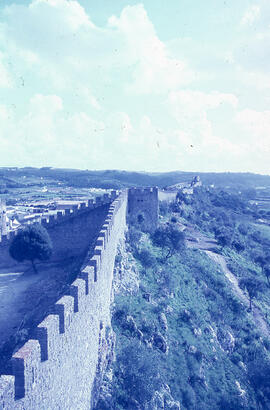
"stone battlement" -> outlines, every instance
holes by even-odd
[[[158,188],[156,187],[147,187],[145,188],[130,188],[129,191],[129,195],[135,195],[135,196],[139,195],[156,194],[158,192]]]
[[[52,311],[37,327],[32,338],[12,356],[13,375],[1,375],[0,380],[0,409],[35,409],[39,408],[54,409],[90,409],[92,399],[92,391],[96,375],[95,371],[98,364],[101,345],[104,350],[109,339],[111,291],[114,261],[119,237],[124,235],[126,216],[127,195],[124,191],[117,199],[115,190],[110,198],[107,194],[93,204],[92,200],[73,209],[73,212],[58,213],[56,217],[42,222],[44,226],[58,224],[65,218],[69,218],[88,209],[98,207],[114,200],[109,207],[106,218],[100,230],[95,243],[94,251],[87,255],[82,269],[76,280],[71,284],[68,294],[60,298],[56,303]]]
[[[113,201],[117,196],[117,191],[111,191],[111,194],[104,194],[103,196],[99,196],[94,199],[96,200],[90,199],[86,202],[81,202],[80,204],[72,206],[72,209],[66,209],[62,211],[58,211],[57,214],[39,217],[36,218],[32,221],[28,224],[35,223],[40,223],[47,229],[53,227],[58,224],[64,223],[69,219],[73,218],[88,211],[99,207],[109,203]],[[17,231],[11,231],[6,234],[0,235],[0,248],[9,244],[17,233]]]

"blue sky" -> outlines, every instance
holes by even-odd
[[[147,0],[143,2],[123,0],[80,0],[76,1],[58,0],[0,1],[0,166],[49,166],[88,169],[116,169],[158,171],[218,171],[270,173],[270,4],[269,0],[209,1],[187,0]]]

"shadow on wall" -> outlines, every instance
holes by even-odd
[[[101,227],[107,215],[110,204],[116,197],[116,191],[112,191],[111,196],[107,194],[96,198],[96,202],[89,200],[87,204],[82,203],[78,206],[74,206],[72,210],[66,209],[64,212],[60,211],[55,215],[51,215],[40,220],[41,224],[47,229],[53,244],[53,253],[49,263],[57,262],[67,258],[79,256],[85,254],[88,249],[90,244],[94,242]],[[15,235],[14,231],[9,233],[11,234],[2,236],[0,244],[0,268],[10,268],[17,267],[20,265],[9,256],[9,248],[11,241]]]

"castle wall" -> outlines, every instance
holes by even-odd
[[[96,376],[102,373],[111,357],[112,348],[114,343],[114,336],[111,329],[110,310],[114,261],[119,238],[124,235],[126,224],[126,193],[122,193],[109,207],[106,219],[100,230],[94,250],[94,256],[87,256],[79,278],[74,281],[70,288],[70,294],[62,297],[55,305],[54,311],[39,324],[35,332],[35,336],[13,355],[13,375],[0,376],[0,409],[24,409],[31,410],[42,409],[47,410],[64,409],[81,410],[91,408],[97,392],[99,381]]]
[[[85,202],[75,206],[71,210],[67,208],[64,212],[60,211],[55,215],[49,215],[38,220],[47,229],[53,244],[53,253],[49,263],[59,261],[68,257],[82,255],[87,251],[89,244],[94,242],[95,238],[103,223],[108,212],[109,207],[112,200],[106,193],[103,197],[97,197],[95,202],[89,200],[86,206]],[[8,235],[2,236],[0,243],[0,268],[14,268],[23,266],[10,257],[9,252],[10,243],[16,233],[12,232]],[[112,195],[115,197],[115,191]]]
[[[142,189],[136,188],[132,188],[128,190],[128,202],[127,219],[129,224],[134,225],[141,225],[144,231],[152,232],[156,229],[158,222],[158,188],[154,187],[155,188],[148,188]],[[140,222],[140,215],[142,215],[143,220],[144,221]]]
[[[2,236],[2,235],[6,235],[7,231],[6,211],[6,203],[0,199],[0,241]]]

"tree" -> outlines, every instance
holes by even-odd
[[[11,257],[19,262],[23,262],[25,260],[31,261],[33,269],[36,274],[38,273],[34,261],[37,259],[42,261],[49,260],[51,256],[52,252],[52,245],[51,240],[47,231],[42,225],[38,224],[28,225],[25,229],[19,231],[17,235],[14,238],[10,246],[9,251]]]
[[[184,245],[184,233],[174,226],[170,224],[162,225],[156,230],[152,236],[152,240],[154,245],[162,248],[166,254],[164,258],[165,261],[171,257],[172,257],[175,252],[181,249]]]
[[[224,228],[221,232],[220,230],[216,235],[216,238],[218,242],[218,243],[223,249],[224,247],[225,246],[230,246],[231,244],[233,232],[229,229]]]
[[[239,285],[241,289],[246,289],[247,293],[248,293],[249,299],[250,304],[249,309],[252,310],[252,300],[257,297],[259,292],[263,292],[264,288],[264,283],[256,278],[252,277],[244,277],[246,278],[242,278],[239,282]]]

